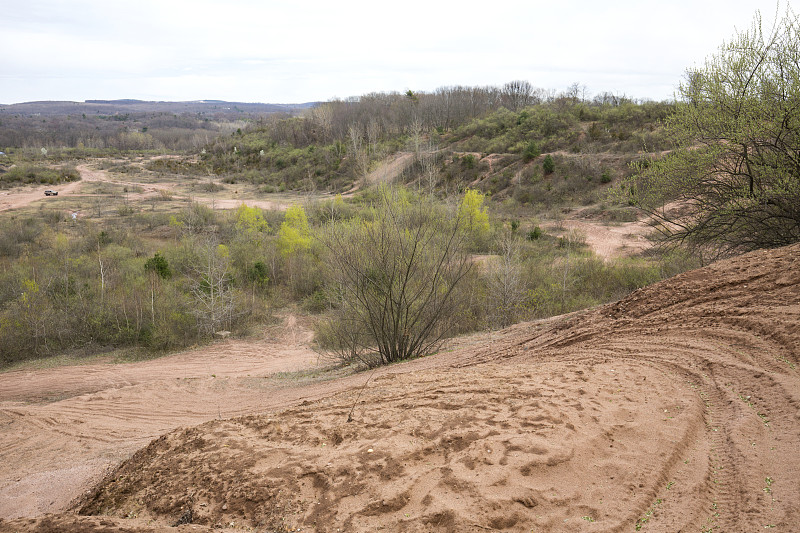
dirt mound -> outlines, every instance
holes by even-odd
[[[273,413],[215,421],[164,435],[136,453],[75,508],[82,516],[63,514],[46,518],[53,527],[117,531],[176,525],[188,530],[253,527],[260,531],[631,531],[719,531],[794,530],[799,521],[800,413],[800,245],[750,254],[681,275],[637,292],[620,302],[548,321],[518,325],[490,337],[472,337],[447,353],[359,376],[359,385]],[[32,530],[43,525],[43,520],[0,522],[0,529]]]

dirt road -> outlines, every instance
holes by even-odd
[[[44,403],[39,390],[55,381],[49,370],[3,378],[1,390],[14,390],[3,401],[1,430],[3,501],[46,476],[54,480],[85,471],[84,482],[72,486],[39,484],[39,511],[56,510],[87,487],[85,483],[156,434],[206,417],[207,424],[170,433],[141,450],[77,508],[96,517],[61,514],[46,519],[0,522],[0,529],[150,530],[188,520],[194,529],[256,527],[273,531],[565,531],[794,531],[800,520],[800,457],[797,453],[800,430],[800,245],[747,255],[684,274],[636,292],[620,302],[544,322],[521,324],[495,334],[469,337],[446,353],[335,381],[279,389],[269,387],[257,353],[237,353],[224,345],[140,365],[120,382],[101,369],[70,378],[80,395]],[[219,421],[216,408],[226,415],[264,413]],[[266,348],[262,358],[278,361]]]

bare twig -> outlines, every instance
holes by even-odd
[[[352,417],[354,410],[364,390],[374,374],[378,368],[376,367],[369,376],[360,390],[355,401],[354,402],[348,415],[347,422],[352,422],[353,418]]]

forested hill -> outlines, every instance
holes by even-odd
[[[0,105],[0,114],[8,114],[52,116],[77,114],[98,115],[109,115],[131,113],[186,113],[210,115],[223,114],[257,114],[281,112],[292,112],[312,107],[317,103],[282,104],[229,102],[220,100],[203,100],[178,102],[162,101],[148,101],[129,99],[117,100],[87,100],[83,102],[61,101],[42,101]]]
[[[276,115],[251,123],[227,136],[219,136],[204,148],[197,171],[210,172],[229,183],[247,182],[263,186],[266,193],[278,190],[322,190],[341,193],[359,183],[379,179],[397,181],[448,194],[475,187],[499,200],[514,194],[523,205],[558,195],[557,203],[587,205],[596,201],[598,194],[583,194],[589,189],[605,190],[613,180],[631,174],[630,162],[656,156],[671,147],[662,123],[674,110],[673,102],[639,102],[602,95],[590,101],[567,95],[551,98],[531,96],[518,101],[509,97],[509,90],[459,87],[428,94],[370,94],[355,100],[325,102],[298,116]]]

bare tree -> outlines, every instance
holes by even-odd
[[[409,126],[409,135],[414,148],[415,157],[420,158],[420,147],[422,143],[423,135],[423,123],[420,117],[415,114]]]
[[[405,191],[383,187],[380,204],[375,208],[374,217],[368,224],[360,221],[329,225],[321,240],[329,252],[329,274],[337,287],[335,301],[337,308],[330,321],[323,328],[328,336],[327,346],[342,356],[356,359],[370,366],[385,364],[421,355],[433,351],[458,319],[459,303],[455,289],[470,269],[463,232],[458,216],[451,212],[445,212],[425,199],[409,202]]]
[[[376,118],[372,118],[367,122],[366,129],[366,135],[368,143],[368,152],[371,156],[378,152],[378,142],[380,138],[381,126]]]
[[[423,170],[423,177],[427,182],[428,194],[433,194],[436,185],[438,181],[438,173],[439,153],[438,146],[434,140],[429,136],[427,146],[425,151],[419,154],[419,160]]]
[[[519,255],[519,241],[513,234],[507,234],[500,244],[500,255],[489,267],[487,284],[488,294],[488,317],[494,326],[503,328],[515,323],[523,311],[525,296],[526,285],[521,273]]]
[[[363,139],[361,129],[357,124],[351,124],[348,130],[348,136],[349,138],[351,151],[360,179],[366,180],[369,170],[369,155],[366,147],[364,147]]]
[[[203,334],[209,335],[231,325],[234,316],[235,300],[232,282],[230,259],[227,248],[212,237],[208,236],[201,239],[199,261],[193,268],[192,294],[194,298],[195,305],[193,312],[197,320],[199,331]]]
[[[534,89],[529,82],[521,80],[516,80],[507,83],[503,86],[502,93],[502,97],[503,105],[512,111],[517,111],[533,103]]]

